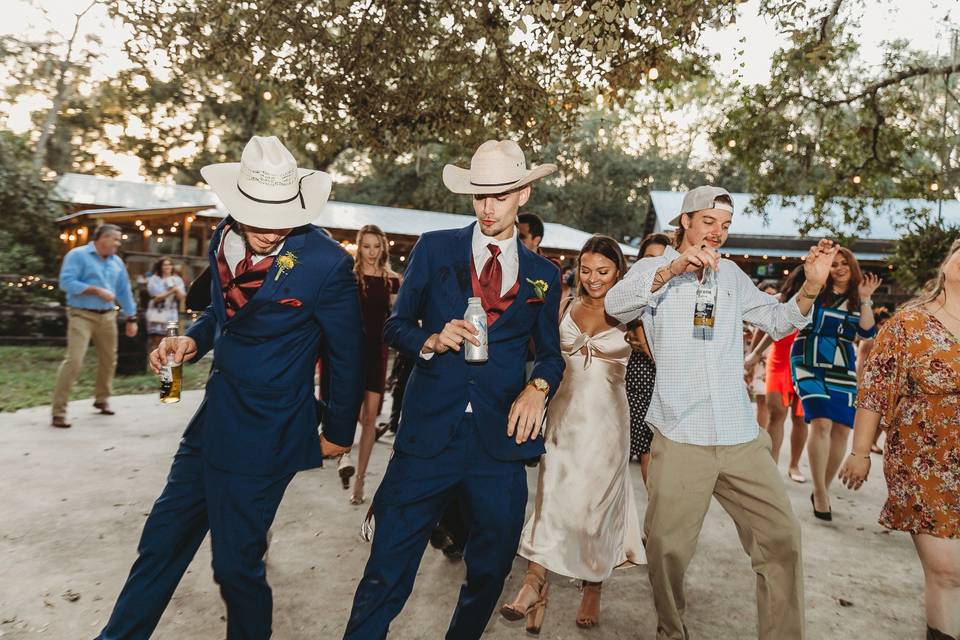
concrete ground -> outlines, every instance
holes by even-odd
[[[71,403],[72,430],[50,429],[48,407],[40,407],[0,416],[0,637],[5,639],[92,639],[105,622],[134,557],[143,521],[160,491],[181,431],[201,399],[201,392],[188,392],[178,405],[161,405],[154,395],[115,398],[116,417],[94,415],[89,401]],[[924,637],[921,571],[908,535],[885,531],[875,521],[886,492],[877,458],[871,479],[857,495],[838,486],[833,489],[834,522],[829,525],[813,519],[809,501],[810,485],[786,484],[803,527],[807,602],[808,637],[812,640],[859,638],[902,640]],[[282,640],[340,638],[369,549],[357,535],[368,506],[349,506],[333,466],[299,474],[289,488],[276,520],[268,570],[275,601],[274,637]],[[755,638],[755,580],[728,516],[713,502],[687,580],[687,623],[693,637],[727,640]],[[579,595],[574,582],[554,575],[543,639],[576,638],[654,640],[656,622],[645,567],[617,571],[604,587],[600,627],[587,632],[573,626]],[[391,630],[391,639],[442,639],[463,577],[463,567],[428,547],[412,597]],[[154,637],[160,640],[223,639],[225,609],[211,576],[209,545],[205,543],[180,585]],[[522,626],[493,617],[484,636],[494,640],[524,637]],[[388,458],[389,444],[376,444],[367,491],[375,490]],[[512,595],[523,577],[523,561],[517,560],[503,597]],[[646,503],[638,466],[630,465],[639,501]],[[531,495],[535,489],[536,471],[529,472]]]

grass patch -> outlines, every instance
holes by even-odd
[[[15,411],[19,409],[50,404],[58,368],[64,356],[65,347],[41,346],[0,346],[0,412]],[[153,393],[159,394],[159,381],[156,375],[151,373],[128,376],[115,376],[113,383],[114,395]],[[95,385],[96,355],[92,346],[86,355],[82,371],[72,389],[70,400],[79,400],[93,397]],[[203,389],[209,370],[207,362],[194,365],[185,365],[183,374],[184,390]]]

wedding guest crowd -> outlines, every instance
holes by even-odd
[[[332,459],[354,506],[370,501],[361,534],[372,545],[345,628],[344,639],[384,638],[415,587],[421,557],[429,542],[464,565],[464,582],[445,637],[455,640],[478,640],[494,613],[533,634],[541,633],[555,576],[576,581],[582,591],[576,611],[558,612],[582,630],[601,624],[601,591],[616,569],[647,565],[658,640],[689,640],[687,575],[708,509],[714,497],[734,523],[756,578],[757,636],[760,640],[801,640],[807,638],[801,529],[778,466],[787,415],[792,423],[787,477],[800,484],[808,480],[800,465],[806,447],[814,517],[832,522],[831,482],[836,475],[852,490],[866,483],[879,431],[886,433],[883,456],[888,495],[879,523],[911,534],[923,570],[928,639],[956,640],[960,632],[960,241],[954,244],[928,289],[885,321],[871,300],[882,279],[862,270],[851,250],[820,239],[780,286],[756,282],[721,252],[737,214],[730,192],[709,184],[688,190],[667,234],[646,235],[630,268],[616,239],[598,234],[585,241],[569,272],[540,253],[546,226],[540,217],[524,211],[535,183],[557,169],[550,164],[529,167],[520,145],[508,140],[483,142],[466,168],[446,165],[442,184],[472,201],[476,221],[461,229],[426,233],[413,248],[403,278],[391,269],[389,237],[372,223],[358,230],[354,257],[310,224],[330,196],[330,176],[300,168],[279,139],[254,137],[238,163],[205,166],[203,174],[231,212],[211,239],[207,309],[186,336],[160,339],[188,294],[169,257],[158,260],[148,283],[147,327],[156,371],[169,355],[192,363],[209,350],[216,354],[204,400],[181,441],[165,490],[147,518],[136,561],[100,639],[149,637],[208,529],[214,541],[214,575],[227,602],[227,638],[269,639],[273,604],[263,559],[274,514],[293,475]],[[66,427],[66,397],[92,338],[101,357],[95,407],[108,414],[108,366],[115,355],[117,302],[128,317],[136,316],[114,226],[102,225],[89,245],[69,252],[60,277],[70,305],[68,347],[53,399],[53,426]],[[373,448],[388,429],[393,452],[376,492],[365,486]],[[391,419],[380,428],[390,348],[396,349]],[[526,567],[516,592],[502,599],[503,585],[518,555]],[[631,459],[637,459],[648,502],[641,515],[632,479]],[[317,353],[322,354],[321,412],[311,392]],[[710,331],[693,331],[695,314],[710,314]],[[468,302],[482,306],[476,325],[463,318]],[[702,297],[713,280],[714,304],[707,309]],[[283,277],[293,293],[266,285]],[[268,371],[275,383],[259,385],[260,371]],[[537,487],[528,504],[528,476]]]

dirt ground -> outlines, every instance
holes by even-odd
[[[161,405],[154,395],[115,398],[116,417],[95,416],[88,400],[70,404],[71,430],[48,428],[48,406],[0,415],[0,636],[5,640],[93,638],[105,622],[134,557],[143,521],[162,487],[181,431],[201,399],[201,392],[188,392],[178,405]],[[814,520],[809,503],[810,486],[785,481],[804,533],[808,636],[811,640],[860,638],[902,640],[924,637],[921,572],[909,535],[885,531],[875,521],[886,493],[877,457],[871,479],[856,495],[837,485],[833,489],[834,522],[827,524]],[[332,466],[299,474],[289,488],[276,520],[267,573],[275,595],[274,637],[283,640],[340,638],[369,549],[357,534],[368,505],[350,506]],[[747,556],[741,551],[733,524],[715,501],[706,521],[687,580],[687,624],[694,638],[733,640],[755,637],[755,581]],[[604,586],[600,627],[586,632],[573,626],[579,596],[575,583],[554,575],[543,639],[573,638],[654,640],[656,622],[645,567],[618,570]],[[463,566],[427,548],[412,598],[391,628],[391,639],[442,639],[463,577]],[[180,585],[154,637],[160,640],[223,639],[225,609],[211,576],[209,545],[205,543]],[[524,637],[523,627],[494,617],[484,635],[491,640]],[[388,458],[389,442],[376,445],[367,490],[376,488]],[[517,559],[503,596],[512,595],[523,577],[523,563]],[[646,503],[638,466],[631,467],[641,513]],[[536,471],[529,472],[531,496],[535,490]]]

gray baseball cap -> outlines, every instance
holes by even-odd
[[[682,214],[686,213],[691,214],[698,211],[715,208],[725,210],[733,213],[733,209],[732,205],[722,202],[715,202],[716,198],[723,196],[728,197],[732,203],[732,198],[727,190],[720,187],[708,186],[697,187],[687,192],[684,197],[680,211],[675,218],[671,220],[669,224],[674,227],[680,227],[680,221]]]

